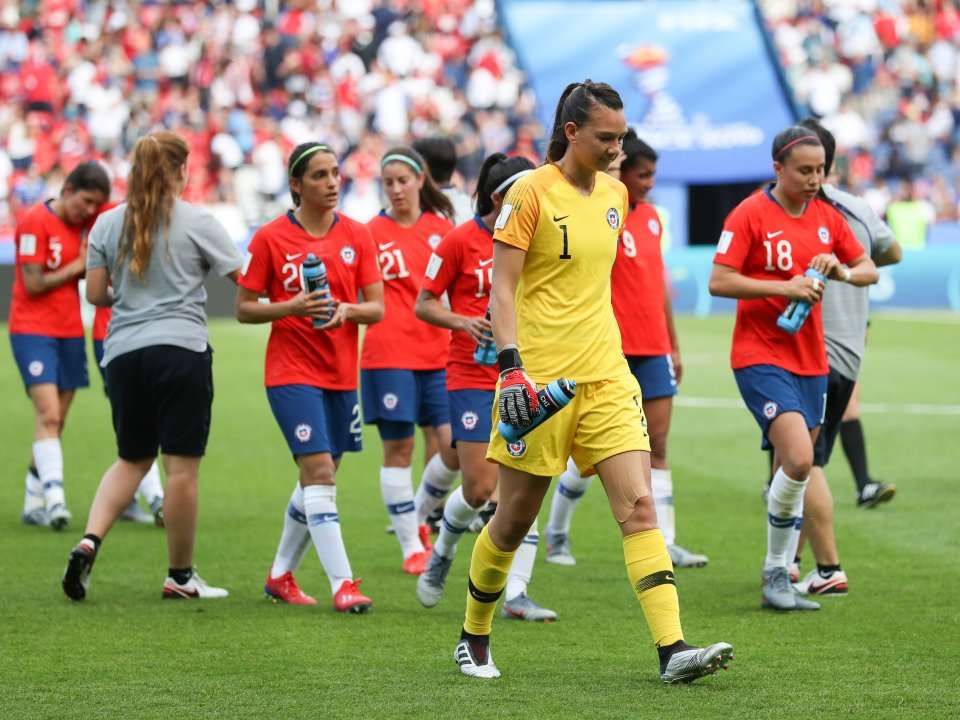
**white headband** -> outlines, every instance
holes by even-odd
[[[492,191],[498,194],[517,180],[533,172],[533,169],[528,169],[516,173],[505,180]]]

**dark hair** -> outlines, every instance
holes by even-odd
[[[822,146],[821,142],[818,136],[812,131],[805,127],[794,125],[782,131],[776,135],[773,141],[771,152],[774,161],[783,163],[788,159],[792,148],[798,145]]]
[[[457,159],[456,149],[453,141],[446,137],[431,137],[416,140],[412,145],[413,149],[419,153],[425,159],[430,175],[438,185],[448,185],[456,167]]]
[[[636,132],[631,127],[624,138],[622,147],[625,156],[620,169],[627,168],[631,169],[637,165],[642,158],[652,163],[656,163],[658,159],[658,155],[654,149],[648,144],[637,136]]]
[[[590,113],[596,105],[600,104],[614,110],[623,110],[622,99],[615,89],[605,83],[595,83],[589,79],[582,82],[569,84],[560,96],[555,112],[554,121],[547,153],[547,161],[556,162],[564,155],[568,144],[563,127],[570,121],[582,127],[588,121]]]
[[[69,186],[75,191],[92,190],[102,192],[107,200],[110,196],[111,188],[110,180],[105,169],[97,161],[87,161],[76,166],[67,176],[64,181],[63,188]]]
[[[535,166],[530,160],[524,157],[517,157],[509,158],[502,153],[494,153],[486,158],[481,167],[477,183],[476,198],[476,211],[478,215],[485,216],[493,210],[492,194],[506,181],[514,175],[525,170],[532,170]],[[500,190],[500,195],[505,195],[512,183]]]
[[[828,130],[814,117],[809,116],[799,122],[798,125],[813,131],[819,139],[825,153],[825,160],[824,175],[829,174],[836,154],[836,141],[834,135]]]
[[[293,178],[302,179],[309,164],[308,158],[319,152],[325,152],[333,155],[337,155],[330,147],[322,143],[316,142],[307,142],[299,145],[292,151],[288,160],[288,180]],[[290,191],[291,199],[296,207],[300,206],[301,199],[299,193],[296,193],[291,187]]]
[[[426,162],[419,152],[409,147],[398,146],[390,149],[385,153],[381,161],[381,169],[392,162],[402,162],[417,174],[423,176],[424,181],[419,193],[419,199],[421,210],[431,212],[445,216],[449,220],[453,221],[454,211],[451,201],[437,186],[426,167]],[[407,160],[391,159],[391,156],[401,156]]]

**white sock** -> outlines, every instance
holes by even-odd
[[[41,510],[45,508],[43,485],[35,472],[35,468],[31,466],[28,470],[25,477],[24,514],[37,510]]]
[[[481,508],[473,508],[464,499],[462,485],[452,492],[448,498],[445,506],[439,534],[434,546],[434,552],[443,557],[452,558],[455,554],[457,545],[463,534],[478,515]]]
[[[401,468],[397,467],[380,467],[380,482],[382,497],[390,517],[396,537],[400,544],[404,560],[417,552],[423,552],[424,548],[419,538],[417,519],[413,498],[412,479],[412,470],[410,466]]]
[[[787,567],[788,561],[787,554],[798,520],[802,518],[803,495],[807,481],[796,481],[787,476],[780,467],[774,476],[768,495],[768,546],[764,566],[765,570],[780,567]]]
[[[552,500],[550,514],[547,529],[548,536],[569,534],[573,511],[581,498],[592,483],[593,476],[581,477],[579,470],[573,460],[569,458],[567,469],[558,480]]]
[[[505,599],[509,601],[526,592],[529,583],[531,579],[539,540],[537,521],[535,520],[517,551],[508,575],[505,593]]]
[[[310,485],[303,489],[304,504],[309,532],[331,585],[331,591],[334,595],[344,582],[353,578],[352,572],[343,542],[336,502],[336,486]]]
[[[786,556],[786,562],[788,566],[793,563],[798,551],[800,537],[803,525],[803,506],[804,508],[803,498],[801,498],[800,508],[798,512],[798,516],[795,522],[793,530],[791,534]]]
[[[304,504],[303,489],[298,482],[292,494],[285,513],[282,533],[270,574],[272,578],[277,578],[288,572],[294,572],[298,568],[309,543],[310,537]]]
[[[39,479],[42,485],[46,508],[49,510],[57,505],[65,505],[65,498],[63,484],[63,458],[60,440],[55,438],[38,440],[33,443],[33,456]]]
[[[655,469],[651,469],[652,492],[658,524],[664,537],[665,543],[669,546],[675,543],[676,530],[675,525],[675,514],[671,471],[667,469]]]
[[[164,495],[160,474],[157,461],[155,460],[141,482],[138,488],[138,491],[147,501],[152,508],[158,498],[162,502]]]
[[[459,471],[447,468],[439,452],[431,457],[423,471],[420,484],[416,492],[415,503],[418,525],[423,524],[429,514],[438,508],[443,502],[457,478]]]

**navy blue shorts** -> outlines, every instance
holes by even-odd
[[[390,440],[407,438],[414,434],[415,425],[436,427],[450,423],[449,406],[447,395],[445,370],[424,370],[379,369],[375,370],[361,370],[361,391],[364,423],[378,425],[382,439]]]
[[[641,388],[643,400],[650,400],[665,397],[671,397],[677,394],[677,382],[671,356],[667,354],[654,356],[626,356],[630,370],[637,380]]]
[[[10,338],[13,354],[25,386],[41,384],[54,384],[62,391],[88,387],[89,383],[86,349],[83,337],[73,338],[59,338],[28,334],[11,334]]]
[[[323,389],[313,386],[294,384],[267,388],[267,396],[275,418],[294,457],[317,453],[329,453],[336,458],[346,452],[359,452],[362,448],[362,431],[359,407],[356,390],[339,391]]]
[[[489,443],[492,427],[492,410],[495,394],[494,390],[465,389],[448,392],[451,423],[451,433],[454,447],[457,441]]]
[[[771,422],[783,412],[798,412],[802,414],[809,430],[823,424],[826,407],[827,387],[827,375],[813,376],[800,376],[773,365],[755,365],[733,371],[736,381],[744,401],[760,426],[762,433],[762,448],[767,449],[771,447],[767,434]]]

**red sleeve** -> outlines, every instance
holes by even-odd
[[[847,222],[839,212],[834,212],[833,215],[833,231],[835,239],[834,246],[834,252],[837,258],[844,264],[849,264],[866,254],[866,252],[851,230]]]
[[[364,225],[357,224],[358,232],[358,252],[357,285],[360,289],[382,281],[382,275],[378,264],[377,251],[370,229]]]
[[[28,212],[23,218],[16,231],[17,252],[16,256],[18,264],[45,264],[48,257],[49,245],[47,231],[36,212]]]
[[[713,263],[728,266],[736,270],[741,271],[752,246],[753,234],[750,227],[750,217],[741,205],[734,209],[727,217],[717,245],[717,250],[713,259]]]
[[[455,235],[447,234],[434,251],[431,256],[427,266],[422,287],[429,292],[438,297],[447,291],[457,275],[460,263],[462,243],[458,242]]]
[[[259,295],[266,295],[273,275],[273,265],[266,235],[262,230],[258,230],[249,244],[241,270],[241,276],[237,282],[240,286]]]

